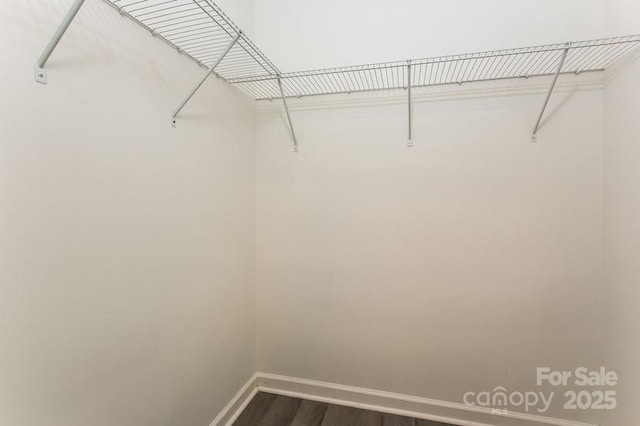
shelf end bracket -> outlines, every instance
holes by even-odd
[[[298,151],[298,145],[296,135],[293,127],[287,102],[284,92],[281,78],[282,77],[278,76],[277,80],[280,92],[284,107],[291,134],[293,140],[294,148],[294,152],[297,153]]]
[[[37,65],[34,68],[34,80],[39,83],[43,84],[47,84],[47,74],[46,69],[42,68]]]
[[[537,135],[540,129],[543,118],[547,107],[554,90],[568,54],[571,47],[571,43],[567,43],[562,51],[557,69],[553,80],[546,97],[541,111],[536,122],[533,132],[532,137],[532,142],[537,142]]]
[[[34,78],[36,82],[43,84],[47,84],[47,74],[45,66],[51,55],[56,48],[65,33],[81,8],[85,1],[86,0],[75,0],[70,9],[65,16],[55,33],[38,60],[34,70]]]
[[[210,76],[214,73],[216,68],[226,56],[244,33],[240,30],[234,38],[227,46],[220,56],[216,60],[214,64],[210,67],[207,73],[183,101],[177,109],[173,112],[171,123],[172,127],[176,127],[177,117],[185,106]]]

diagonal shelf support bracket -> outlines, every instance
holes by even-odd
[[[408,102],[408,147],[413,147],[412,136],[412,65],[410,59],[407,66],[407,88],[408,94],[407,98]]]
[[[38,60],[34,70],[34,77],[36,82],[43,84],[47,84],[47,73],[44,67],[72,22],[81,8],[85,1],[86,0],[75,0],[70,9],[67,13],[50,41]]]
[[[171,123],[172,127],[176,127],[176,123],[177,117],[185,106],[210,76],[214,73],[216,68],[226,56],[238,41],[242,35],[242,31],[239,31],[235,38],[230,42],[222,53],[211,67],[207,73],[203,78],[184,100],[176,110],[173,114]]]
[[[294,129],[292,123],[289,111],[288,106],[284,92],[282,83],[280,75],[277,80],[280,92],[284,107],[286,115],[294,145],[294,152],[298,153],[298,145],[297,140]]]
[[[560,60],[555,75],[544,102],[543,106],[536,123],[533,131],[532,138],[532,142],[537,142],[537,135],[540,129],[544,114],[549,102],[560,75],[563,67],[571,46],[571,43],[567,43],[566,47],[564,49],[561,54]]]

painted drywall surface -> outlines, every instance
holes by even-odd
[[[535,367],[544,366],[570,370],[582,365],[595,368],[603,362],[602,335],[602,92],[585,92],[552,99],[559,112],[546,125],[538,145],[529,144],[530,132],[545,93],[463,100],[467,86],[456,101],[416,102],[414,115],[414,149],[406,149],[407,104],[314,108],[307,99],[294,103],[293,119],[300,142],[300,153],[294,156],[282,113],[265,111],[258,123],[257,186],[258,368],[263,371],[459,402],[466,391],[482,391],[505,385],[509,390],[536,391]],[[420,57],[604,36],[604,1],[480,2],[421,2],[256,0],[256,41],[283,71]],[[596,414],[561,410],[562,394],[547,416],[597,422]]]
[[[505,0],[470,1],[466,0],[441,1],[429,0],[348,0],[303,1],[299,0],[256,0],[256,38],[261,49],[284,71],[289,71],[434,56],[548,43],[556,43],[571,40],[595,38],[603,35],[603,0],[541,0],[532,2]]]
[[[215,2],[224,12],[228,16],[244,31],[246,35],[253,38],[255,34],[254,32],[255,24],[255,9],[254,0],[216,0]]]
[[[536,391],[535,368],[547,366],[570,370],[582,365],[596,369],[602,361],[601,239],[602,235],[602,92],[590,91],[556,96],[551,109],[557,111],[542,130],[538,144],[530,143],[530,132],[544,94],[416,103],[414,117],[414,148],[406,148],[406,104],[298,110],[306,101],[293,102],[293,115],[301,151],[294,155],[283,117],[266,110],[258,120],[257,156],[258,368],[263,371],[457,402],[469,391],[479,392],[503,386],[512,391]],[[549,416],[589,421],[594,413],[563,411],[559,392]]]
[[[612,413],[608,424],[613,426],[637,424],[640,414],[640,408],[637,403],[640,398],[640,342],[638,338],[638,325],[640,321],[640,226],[640,126],[638,119],[640,112],[640,61],[636,57],[634,62],[615,71],[615,78],[607,87],[605,93],[605,292],[608,302],[609,324],[607,344],[610,354],[608,364],[619,371],[620,381],[618,388],[618,409]],[[629,0],[607,1],[607,24],[610,32],[640,33],[640,3]]]
[[[208,425],[254,371],[255,298],[254,271],[254,179],[253,104],[214,78],[188,104],[175,129],[170,127],[171,112],[205,72],[100,1],[88,1],[50,61],[48,86],[33,82],[33,66],[71,1],[5,1],[0,9],[0,39],[3,61],[0,70],[0,391],[0,424],[21,426]]]

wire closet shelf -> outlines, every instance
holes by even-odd
[[[276,78],[281,73],[278,69],[216,4],[209,0],[104,0],[119,10],[121,14],[129,16],[160,38],[208,69],[215,67],[215,74],[229,82],[235,79],[245,79]],[[230,45],[230,50],[225,52]]]
[[[421,59],[283,73],[270,61],[240,29],[212,0],[103,0],[131,19],[208,70],[206,74],[173,113],[171,123],[175,127],[178,115],[212,73],[238,87],[257,100],[282,99],[296,152],[298,145],[287,103],[287,98],[387,90],[407,89],[408,113],[408,144],[412,147],[412,88],[548,76],[553,78],[532,133],[532,140],[536,141],[545,111],[560,75],[603,71],[640,45],[640,34],[611,38],[445,56]],[[38,83],[47,84],[46,63],[85,1],[74,0],[72,6],[36,63],[33,76]]]
[[[640,44],[640,35],[628,36],[576,42],[462,54],[403,61],[381,63],[287,73],[281,75],[287,97],[296,97],[400,89],[513,79],[555,75],[558,71],[558,63],[564,60],[559,74],[577,74],[604,70]],[[229,83],[237,85],[258,100],[280,98],[277,83],[270,77],[232,78]]]
[[[215,67],[215,73],[231,84],[236,85],[256,100],[278,99],[282,97],[296,97],[424,87],[556,75],[561,57],[567,52],[559,74],[577,74],[604,70],[640,44],[639,35],[462,54],[411,60],[283,73],[273,64],[220,8],[210,0],[105,0],[161,38],[206,68]],[[238,40],[225,56],[225,49],[238,36]]]

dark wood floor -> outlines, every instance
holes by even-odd
[[[259,392],[235,422],[233,426],[362,426],[451,426],[442,423],[353,408],[311,401]]]

